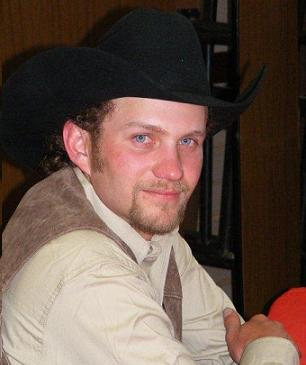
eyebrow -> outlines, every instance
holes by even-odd
[[[166,130],[158,126],[150,124],[144,124],[140,122],[133,121],[126,124],[126,127],[139,127],[143,129],[151,131],[158,132],[162,134],[166,134],[167,133]]]
[[[126,124],[126,127],[139,127],[145,130],[151,131],[152,132],[156,132],[162,134],[167,134],[167,131],[159,126],[154,125],[150,124],[144,124],[140,122],[136,122],[134,121]],[[194,130],[186,134],[186,135],[205,136],[206,132],[205,131],[197,130]]]

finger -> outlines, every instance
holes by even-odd
[[[251,320],[255,320],[259,322],[270,321],[271,321],[266,315],[259,313],[261,314],[257,314],[252,317]]]
[[[226,337],[228,344],[234,341],[238,336],[241,325],[239,315],[235,311],[230,308],[226,308],[223,312],[225,329],[226,329]]]

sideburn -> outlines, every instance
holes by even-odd
[[[93,171],[96,172],[102,173],[104,169],[105,163],[103,158],[102,158],[100,149],[98,145],[98,139],[100,138],[91,138],[92,152],[91,150],[92,156],[92,160],[91,162]]]
[[[99,140],[101,139],[103,132],[103,123],[107,117],[107,116],[111,114],[115,107],[114,103],[112,100],[102,103],[103,107],[99,111],[99,115],[95,117],[100,121],[97,128],[91,129],[87,129],[90,135],[91,143],[91,148],[92,160],[91,162],[93,171],[96,172],[102,173],[105,165],[104,159],[100,156],[102,155],[99,145]]]

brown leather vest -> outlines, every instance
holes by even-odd
[[[98,217],[84,193],[83,189],[74,172],[71,168],[65,168],[51,175],[36,185],[27,192],[9,222],[3,234],[3,255],[1,260],[2,272],[1,283],[3,290],[7,288],[12,278],[31,257],[45,244],[51,240],[71,231],[87,229],[97,231],[110,238],[131,258],[136,261],[134,254],[128,246]],[[173,249],[172,249],[169,261],[164,293],[163,306],[173,325],[176,339],[181,340],[182,336],[182,288]]]

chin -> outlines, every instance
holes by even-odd
[[[156,234],[160,235],[169,233],[171,232],[178,227],[181,222],[181,220],[179,217],[175,217],[175,219],[160,219],[160,216],[155,217],[153,218],[152,216],[149,218],[142,217],[142,219],[133,220],[132,225],[135,229],[152,235]]]

